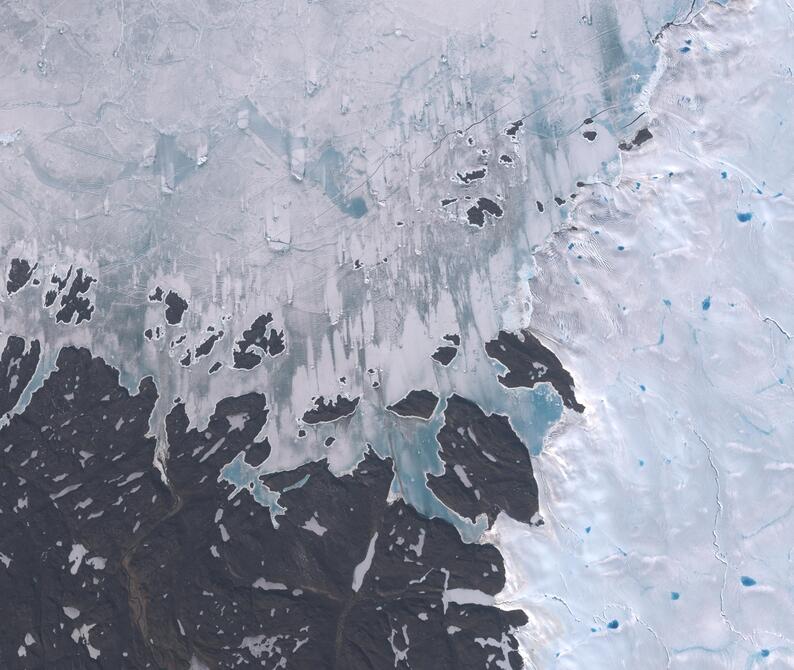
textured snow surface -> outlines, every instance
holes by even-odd
[[[502,517],[495,531],[514,578],[502,598],[532,613],[523,641],[536,668],[637,667],[626,659],[643,659],[642,667],[709,668],[794,667],[794,619],[791,615],[794,460],[792,364],[794,222],[791,118],[794,14],[784,2],[736,2],[722,8],[712,4],[688,26],[668,29],[663,38],[663,72],[650,102],[654,142],[624,156],[620,183],[599,189],[572,214],[567,232],[551,239],[536,256],[532,326],[560,344],[561,359],[575,376],[588,412],[582,418],[572,414],[553,430],[537,463],[544,527],[530,530]]]

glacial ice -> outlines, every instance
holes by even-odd
[[[258,476],[326,457],[335,474],[351,472],[369,445],[397,463],[394,491],[424,514],[451,520],[468,542],[489,537],[504,551],[510,580],[496,601],[528,612],[522,651],[530,668],[616,667],[629,658],[644,658],[651,667],[741,668],[769,660],[794,666],[790,557],[792,525],[792,338],[791,130],[794,11],[786,0],[559,2],[409,3],[393,8],[364,4],[176,3],[173,16],[144,5],[96,14],[90,3],[58,5],[41,14],[27,5],[8,6],[0,68],[0,248],[15,279],[0,297],[0,335],[39,340],[42,359],[11,413],[20,414],[54,368],[62,345],[86,346],[116,368],[131,393],[150,375],[159,389],[149,431],[158,441],[157,464],[168,479],[164,418],[179,399],[193,427],[203,431],[219,399],[256,390],[266,393],[270,415],[261,435],[273,448],[263,465],[234,453],[211,486],[234,483],[233,496],[246,490],[276,517],[285,511]],[[491,531],[450,511],[426,489],[427,476],[443,472],[436,439],[446,400],[454,391],[489,413],[503,413],[533,456],[543,523],[517,524],[502,514]],[[552,348],[574,380],[585,414],[570,412],[548,386],[506,390],[497,379],[506,371],[483,350],[498,332],[528,328]],[[428,421],[407,421],[383,412],[387,404],[424,388],[442,398]],[[356,412],[330,424],[303,425],[300,417],[320,397],[360,398]],[[233,366],[247,332],[267,313],[273,320],[242,368]],[[245,638],[241,646],[257,659],[273,640]],[[72,639],[100,655],[88,640],[93,624],[80,624]],[[70,570],[76,574],[89,550],[73,545]],[[455,354],[442,366],[430,358],[441,346]],[[321,537],[326,529],[313,518],[305,527]]]

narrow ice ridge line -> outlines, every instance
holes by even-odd
[[[543,593],[544,597],[548,598],[554,601],[559,602],[563,605],[573,619],[578,623],[583,623],[582,619],[576,616],[571,608],[568,604],[562,597],[552,594],[547,594]]]
[[[653,627],[637,614],[631,606],[623,603],[608,603],[607,607],[612,607],[626,611],[632,618],[646,628],[664,651],[667,659],[667,668],[670,668],[672,663],[670,651],[666,644],[662,640]],[[607,619],[605,612],[604,613],[604,619]]]
[[[629,607],[629,611],[636,620],[648,630],[665,652],[667,663],[666,667],[671,669],[672,661],[670,651],[666,644],[662,640],[661,638],[652,626],[645,621],[645,620],[635,613],[633,609]]]
[[[667,30],[672,27],[679,27],[687,25],[703,10],[703,8],[693,15],[697,1],[698,0],[692,0],[691,5],[685,17],[681,20],[675,19],[665,23],[651,40],[651,43],[655,45]],[[709,3],[704,3],[704,8],[707,4]]]
[[[725,611],[725,592],[727,584],[727,574],[729,567],[729,563],[721,546],[718,530],[718,525],[724,513],[724,509],[721,497],[721,487],[718,469],[715,462],[712,449],[696,429],[690,425],[691,429],[706,451],[709,464],[714,474],[714,479],[716,487],[715,498],[717,506],[715,512],[712,533],[715,558],[724,565],[722,585],[720,592],[720,610],[721,616],[732,633],[749,643],[751,642],[747,635],[736,629]]]
[[[791,340],[791,335],[780,325],[778,321],[771,317],[765,316],[762,320],[767,323],[771,323],[788,339],[786,340]]]
[[[663,48],[660,48],[657,62],[647,84],[637,96],[637,108],[641,113],[637,118],[646,113],[651,114],[650,101],[655,93],[659,83],[666,70],[669,63],[669,59]],[[692,4],[685,17],[680,20],[675,19],[664,24],[650,41],[654,45],[659,46],[659,41],[670,28],[690,25],[695,19],[702,12],[712,3],[721,4],[718,0],[707,0],[699,10],[695,11],[696,0],[692,0]],[[623,172],[621,159],[620,164],[620,177]],[[628,125],[635,123],[636,119]]]
[[[584,622],[581,618],[577,617],[565,599],[558,595],[545,593],[540,594],[544,598],[561,603],[568,612],[572,619],[578,623],[582,624]],[[522,608],[521,599],[517,598],[509,599],[496,598],[495,604],[504,609],[506,607],[515,607]]]
[[[551,500],[550,489],[540,468],[535,471],[536,476],[542,485],[546,496],[546,509],[549,515],[554,521],[557,526],[562,528],[567,531],[576,538],[577,541],[581,541],[581,536],[568,525],[557,517],[549,501]]]

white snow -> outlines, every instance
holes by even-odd
[[[271,582],[263,578],[260,578],[255,581],[253,585],[255,588],[259,588],[263,590],[287,590],[288,587],[285,584],[276,582]]]
[[[63,611],[66,616],[73,620],[80,616],[80,610],[76,608],[69,606],[63,606]]]
[[[368,546],[366,554],[363,560],[355,567],[353,577],[352,590],[358,592],[361,587],[366,576],[371,566],[372,561],[374,557],[376,542],[379,534],[376,532],[371,539]]]
[[[76,575],[80,567],[85,556],[87,555],[88,551],[83,545],[78,543],[79,544],[73,544],[70,552],[68,558],[69,563],[71,563],[70,574]]]
[[[82,626],[74,629],[71,635],[72,640],[77,644],[83,644],[86,648],[92,660],[96,660],[101,655],[100,650],[94,647],[90,642],[90,632],[97,624],[83,624]]]
[[[301,527],[312,532],[321,537],[327,532],[327,528],[321,525],[318,521],[316,511],[315,514],[305,522]]]
[[[622,156],[622,178],[614,185],[597,185],[572,214],[569,230],[549,240],[536,255],[532,328],[545,336],[574,378],[586,414],[567,414],[562,425],[553,430],[534,466],[540,486],[542,527],[527,528],[501,515],[491,535],[507,560],[508,584],[498,600],[510,608],[521,606],[531,619],[522,633],[523,648],[536,667],[619,667],[631,659],[642,659],[643,667],[724,669],[794,664],[789,542],[794,533],[794,514],[790,514],[792,425],[794,304],[792,170],[794,136],[788,125],[794,90],[779,77],[794,66],[791,13],[783,2],[710,3],[690,27],[671,27],[661,40],[664,57],[656,91],[649,95],[651,142]],[[755,579],[755,585],[743,586],[741,576]]]

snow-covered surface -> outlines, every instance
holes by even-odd
[[[0,243],[5,256],[29,259],[41,283],[0,299],[3,330],[42,340],[42,364],[16,408],[18,413],[52,368],[61,345],[84,345],[121,370],[122,381],[133,391],[143,375],[154,376],[160,397],[150,425],[164,451],[163,418],[179,396],[195,426],[203,426],[219,398],[265,389],[271,411],[267,433],[274,450],[268,468],[278,469],[327,455],[323,443],[332,430],[313,430],[308,440],[296,440],[296,420],[315,395],[341,392],[363,396],[359,411],[328,453],[334,471],[349,470],[369,440],[384,452],[381,408],[413,388],[457,389],[491,408],[504,400],[481,345],[501,327],[525,324],[529,313],[526,291],[532,245],[541,243],[568,213],[552,200],[572,193],[578,180],[612,180],[620,173],[615,139],[637,113],[637,97],[652,76],[658,52],[649,39],[664,23],[687,13],[691,0],[629,2],[618,10],[608,2],[403,3],[397,8],[346,1],[334,4],[178,3],[168,10],[138,4],[98,13],[88,5],[56,5],[43,15],[21,5],[9,8],[9,31],[0,67],[6,84],[0,92],[0,131],[11,140],[0,146]],[[86,294],[95,307],[90,321],[64,327],[41,302],[53,271],[64,277],[70,264],[97,279]],[[269,312],[285,334],[287,351],[249,372],[230,369],[233,344],[257,316]],[[504,206],[505,216],[478,229],[466,224],[465,196],[489,196]],[[178,293],[190,304],[180,326],[167,326],[162,303],[148,300],[155,286]],[[442,335],[460,332],[463,349],[447,370],[429,361]],[[225,332],[210,354],[183,368],[179,361],[207,338],[209,326]],[[488,177],[467,187],[455,176],[488,160]],[[586,117],[595,116],[599,141],[586,142],[577,129]],[[524,438],[538,443],[555,410],[538,408],[546,417]],[[503,134],[508,125],[523,117],[524,126],[513,138]],[[497,164],[501,153],[514,157],[510,168]],[[143,332],[159,327],[164,334],[147,341]],[[441,208],[440,200],[451,195],[461,202]],[[206,372],[216,360],[225,363],[214,375]],[[502,411],[528,404],[524,397]]]
[[[709,668],[794,667],[794,617],[792,557],[794,465],[793,384],[794,240],[792,106],[794,102],[794,14],[786,2],[710,4],[690,25],[668,29],[662,39],[662,73],[650,101],[653,142],[624,156],[620,183],[598,188],[570,217],[571,230],[550,240],[536,256],[532,326],[556,344],[562,361],[574,375],[587,411],[582,417],[569,415],[550,434],[536,464],[545,526],[527,529],[502,516],[492,534],[506,554],[511,581],[500,599],[526,608],[531,618],[523,639],[533,668],[615,668],[632,659],[644,659],[643,668]]]
[[[17,3],[8,6],[0,65],[0,247],[5,258],[29,258],[41,283],[0,298],[0,338],[13,333],[42,341],[42,362],[14,411],[21,413],[66,344],[84,345],[121,370],[121,381],[134,391],[143,375],[153,375],[160,395],[150,428],[166,452],[163,422],[176,397],[185,402],[192,424],[202,429],[221,397],[265,391],[271,416],[264,431],[274,452],[261,466],[233,456],[218,476],[279,514],[285,511],[257,476],[327,456],[334,473],[350,471],[368,444],[396,461],[402,495],[425,514],[449,518],[470,541],[485,528],[456,517],[427,491],[425,476],[442,470],[435,439],[451,392],[473,399],[485,412],[505,414],[535,457],[544,525],[528,528],[502,517],[489,535],[505,551],[510,581],[499,601],[528,611],[524,653],[534,668],[612,668],[639,657],[650,667],[715,668],[794,663],[791,587],[792,485],[792,253],[792,8],[786,0],[733,0],[725,7],[696,0],[557,0],[438,3],[173,3],[173,7],[126,3],[99,13],[90,4],[57,3],[45,12]],[[482,347],[498,330],[529,326],[554,350],[575,379],[585,415],[562,414],[560,399],[548,389],[504,391]],[[53,272],[63,276],[71,265],[98,279],[87,293],[96,311],[80,325],[59,325],[42,299]],[[288,349],[249,372],[230,369],[234,344],[257,317],[270,311]],[[362,397],[354,416],[296,435],[300,417],[315,395]],[[402,422],[383,408],[412,389],[430,389],[443,398],[429,422]],[[155,286],[178,292],[190,304],[180,326],[166,325],[162,303],[148,300]],[[466,196],[494,198],[505,213],[476,228],[466,224]],[[460,351],[447,368],[429,359],[447,333],[461,334]],[[103,569],[105,560],[74,544],[67,570]],[[225,332],[210,354],[184,366],[183,356],[207,339],[209,327]],[[648,123],[654,139],[626,153],[616,145]],[[274,641],[247,637],[241,646],[257,659]],[[487,175],[468,187],[460,177],[488,159]],[[80,623],[72,638],[93,652],[89,624]],[[581,135],[585,118],[598,135],[592,142]],[[520,118],[524,125],[511,137],[504,130]],[[325,528],[313,517],[308,529],[322,536]],[[147,340],[143,332],[160,327],[164,334]]]

